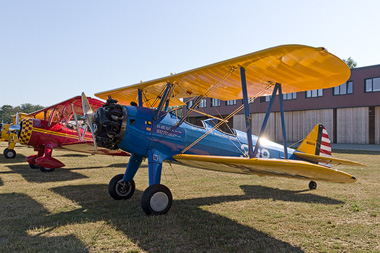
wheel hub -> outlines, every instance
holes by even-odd
[[[122,179],[117,183],[116,191],[120,196],[124,196],[129,194],[131,190],[130,183],[126,182]]]
[[[153,210],[157,212],[163,211],[168,205],[169,203],[169,199],[167,195],[163,192],[158,192],[154,194],[153,194],[150,200],[150,205]]]

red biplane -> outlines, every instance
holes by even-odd
[[[92,134],[87,129],[87,125],[80,126],[77,119],[77,115],[83,115],[83,110],[81,96],[77,96],[57,104],[37,111],[32,113],[28,114],[29,118],[25,118],[20,123],[17,116],[16,124],[11,126],[10,130],[18,132],[18,139],[20,143],[34,147],[34,150],[38,152],[37,155],[30,156],[26,159],[31,168],[38,168],[44,172],[51,172],[58,168],[65,166],[62,162],[52,157],[52,151],[56,148],[64,148],[70,150],[94,154],[99,154],[123,156],[128,156],[129,154],[121,151],[102,148],[94,149]],[[104,102],[89,97],[89,102],[92,108],[97,109],[103,106]]]

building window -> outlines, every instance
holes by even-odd
[[[217,107],[220,106],[220,100],[218,99],[212,98],[211,102],[211,106],[213,107]]]
[[[306,98],[322,97],[323,95],[323,89],[319,89],[317,90],[310,90],[306,91]]]
[[[283,100],[293,100],[297,98],[296,92],[291,93],[283,94]]]
[[[199,104],[199,107],[202,108],[208,107],[207,106],[207,100],[205,97],[203,100],[202,98]]]
[[[334,87],[333,94],[334,95],[341,95],[352,94],[353,92],[353,81],[347,81],[347,82],[339,86]]]
[[[260,97],[260,103],[267,102],[269,102],[271,98],[271,95],[267,95],[269,96],[264,96]]]
[[[380,77],[375,78],[365,79],[365,92],[376,92],[380,91]]]
[[[226,103],[227,106],[232,105],[236,105],[236,100],[227,100]]]
[[[190,109],[191,108],[193,104],[193,100],[190,100],[187,104],[187,109]]]

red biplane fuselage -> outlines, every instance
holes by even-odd
[[[54,148],[63,148],[76,151],[94,154],[100,154],[126,156],[130,154],[117,150],[99,149],[96,152],[93,145],[93,139],[91,133],[80,127],[77,121],[75,125],[68,124],[71,119],[76,119],[77,115],[83,115],[83,111],[81,97],[78,96],[57,104],[29,114],[30,117],[22,120],[18,130],[19,142],[29,146],[33,146],[37,154],[27,157],[27,161],[32,168],[38,168],[45,172],[53,171],[55,168],[59,168],[65,166],[62,162],[52,157],[52,152]],[[105,104],[102,101],[90,98],[90,103],[93,108],[98,108]]]
[[[38,153],[37,155],[32,155],[27,158],[28,163],[32,166],[38,166],[51,169],[59,168],[64,166],[64,164],[51,156],[53,148],[61,147],[63,145],[78,143],[79,139],[77,129],[71,129],[63,124],[56,122],[49,125],[49,122],[42,120],[29,118],[23,120],[21,124],[21,129],[19,137],[19,142],[26,145],[33,146]],[[92,133],[86,132],[82,142],[88,142],[92,143]],[[84,130],[80,127],[79,130],[82,137]]]

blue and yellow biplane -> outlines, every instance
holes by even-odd
[[[317,48],[300,45],[285,45],[267,49],[181,73],[161,78],[95,94],[99,98],[108,99],[106,104],[94,113],[86,101],[86,96],[82,94],[83,103],[86,120],[96,138],[96,145],[111,149],[121,149],[132,154],[124,174],[117,175],[109,182],[109,193],[115,200],[128,199],[134,194],[135,184],[133,179],[143,160],[148,158],[149,178],[149,186],[143,193],[141,204],[145,214],[166,214],[172,205],[172,195],[169,189],[160,183],[163,162],[178,163],[194,167],[219,171],[267,176],[291,177],[310,181],[309,188],[316,189],[316,181],[325,181],[343,183],[351,183],[357,181],[354,176],[331,168],[331,164],[361,165],[357,163],[332,157],[330,141],[326,130],[319,124],[315,127],[296,150],[287,147],[283,103],[283,93],[297,92],[335,87],[347,81],[350,75],[350,70],[344,62],[323,48]],[[203,121],[203,127],[192,125],[185,121],[186,117],[197,108],[201,100],[207,97],[223,100],[243,99],[243,105],[225,119],[212,118]],[[273,102],[277,95],[280,102],[284,145],[264,140],[263,136]],[[257,96],[272,95],[259,136],[252,135],[249,102]],[[219,127],[244,108],[246,127],[246,132],[234,130],[230,133],[223,132]],[[177,117],[175,113],[168,110],[169,106],[183,105],[183,99],[195,97],[192,107],[181,117]]]

